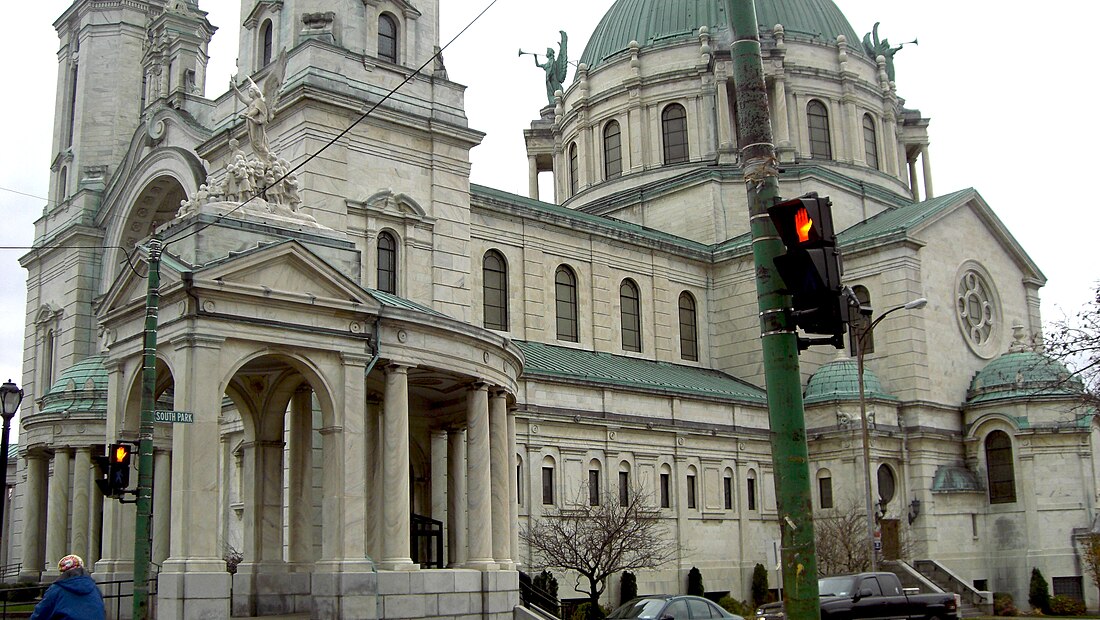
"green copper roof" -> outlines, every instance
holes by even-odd
[[[376,289],[366,289],[368,293],[381,304],[385,306],[417,311],[441,317],[448,316],[431,308],[404,298]]]
[[[728,398],[762,403],[766,401],[765,393],[759,388],[715,370],[569,348],[533,342],[515,341],[525,356],[524,375],[556,377],[664,393],[670,392],[696,396]]]
[[[978,195],[974,189],[968,188],[928,200],[887,210],[847,229],[837,235],[839,243],[849,245],[904,232],[956,204],[968,194]]]
[[[66,369],[45,395],[39,413],[58,413],[67,411],[105,415],[107,394],[108,374],[103,363],[104,357],[99,355],[89,357]]]
[[[809,380],[805,393],[804,403],[808,405],[834,400],[859,400],[858,379],[858,365],[856,360],[849,358],[841,358],[828,363],[819,368]],[[864,371],[864,394],[867,399],[897,400],[897,398],[885,391],[877,375],[865,366]]]
[[[658,43],[697,40],[699,26],[707,26],[713,34],[720,29],[728,29],[729,20],[726,14],[726,0],[617,0],[607,12],[592,34],[580,59],[591,69],[617,53],[627,49],[632,39],[644,47]],[[850,52],[862,53],[861,41],[843,14],[832,0],[756,0],[756,13],[761,29],[769,33],[776,24],[782,24],[789,38],[812,38],[819,41],[834,43],[838,34],[847,37]]]
[[[971,405],[995,400],[1012,399],[1024,399],[1040,397],[1070,397],[1081,394],[1083,389],[1080,379],[1071,375],[1064,365],[1033,351],[1015,351],[1004,354],[991,362],[973,377],[967,396],[967,403]]]

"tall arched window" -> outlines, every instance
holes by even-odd
[[[620,285],[620,296],[622,331],[622,345],[624,350],[636,352],[641,352],[640,297],[638,287],[632,280],[626,279]]]
[[[392,294],[397,294],[397,244],[393,235],[388,232],[381,232],[378,238],[377,263],[377,289]]]
[[[695,466],[689,466],[686,479],[686,494],[687,508],[692,509],[697,508],[697,472]]]
[[[683,106],[679,104],[671,104],[665,108],[662,114],[662,128],[664,163],[669,164],[679,163],[688,161],[688,141],[686,117],[686,112]]]
[[[392,63],[397,63],[397,40],[398,34],[397,23],[394,17],[384,13],[379,16],[378,25],[378,57]]]
[[[574,141],[569,148],[569,171],[570,195],[572,196],[577,194],[579,187],[579,182],[578,175],[579,169],[578,150],[577,145]]]
[[[659,478],[659,499],[661,508],[671,508],[671,470],[668,464],[662,464],[660,469]]]
[[[752,511],[757,510],[757,487],[756,472],[751,468],[747,473],[747,485],[746,490],[747,510]]]
[[[879,161],[877,149],[876,129],[875,128],[874,120],[870,114],[865,114],[863,118],[863,131],[865,154],[866,161],[869,166],[879,170]]]
[[[631,489],[630,484],[630,464],[626,461],[622,461],[619,466],[618,479],[618,493],[620,506],[627,506],[630,500]]]
[[[43,354],[41,376],[43,387],[40,393],[44,396],[51,387],[54,380],[54,363],[56,343],[55,331],[49,328],[46,332],[43,344]]]
[[[483,257],[483,275],[484,325],[487,329],[503,331],[508,331],[508,308],[507,269],[504,257],[495,250],[489,250]]]
[[[587,485],[589,498],[589,506],[599,506],[601,498],[600,480],[601,478],[601,464],[596,458],[590,461],[588,472],[588,481]]]
[[[546,456],[543,460],[542,467],[541,486],[542,504],[547,505],[553,505],[555,501],[555,462],[552,456]]]
[[[873,332],[868,330],[872,319],[870,315],[866,315],[861,312],[850,312],[849,330],[850,352],[853,357],[858,357],[861,345],[865,354],[874,353],[874,343]],[[861,306],[871,308],[871,299],[868,289],[860,284],[852,287],[856,298]]]
[[[271,20],[265,20],[261,30],[261,67],[265,66],[271,62],[273,51],[273,28]]]
[[[991,504],[1006,503],[1012,503],[1016,502],[1012,448],[1011,439],[1004,431],[993,431],[986,437],[985,446],[989,493],[989,500]]]
[[[832,479],[831,472],[824,468],[817,471],[818,495],[820,509],[831,509],[834,505],[833,496]]]
[[[807,112],[809,131],[811,157],[828,159],[832,159],[828,113],[824,104],[814,99],[807,106]]]
[[[59,174],[58,181],[56,201],[59,203],[63,202],[67,196],[67,167],[62,167]]]
[[[697,320],[696,315],[696,304],[692,295],[685,290],[679,297],[679,319],[680,339],[681,359],[698,362]]]
[[[555,276],[556,321],[557,339],[574,342],[578,342],[576,276],[569,267],[563,265],[558,267]]]
[[[605,179],[608,180],[620,177],[622,172],[622,160],[621,133],[619,125],[617,121],[610,121],[604,128],[603,136],[604,152],[604,165]]]

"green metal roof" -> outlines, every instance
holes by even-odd
[[[967,396],[968,405],[997,400],[1012,399],[1026,399],[1040,397],[1073,397],[1084,392],[1081,380],[1069,372],[1063,364],[1033,351],[1016,351],[1003,354],[973,376]]]
[[[903,233],[922,222],[927,220],[956,204],[968,194],[978,195],[974,189],[968,188],[918,203],[913,203],[893,209],[889,209],[847,229],[836,236],[842,245],[850,245],[898,233]]]
[[[62,372],[43,398],[43,403],[38,413],[57,413],[68,411],[106,415],[108,374],[104,365],[104,355],[95,355],[84,359]]]
[[[383,306],[385,306],[417,311],[441,317],[451,318],[431,308],[404,298],[382,291],[375,289],[364,289]]]
[[[699,27],[706,26],[713,34],[720,29],[728,29],[729,20],[726,14],[726,0],[617,0],[606,13],[592,34],[580,59],[592,69],[610,57],[628,48],[632,39],[644,47],[665,42],[689,41],[697,38]],[[848,40],[850,52],[862,54],[861,41],[843,14],[832,0],[755,0],[757,19],[762,30],[770,32],[776,24],[782,24],[789,37],[811,38],[825,42],[835,42],[837,35],[844,35]]]
[[[978,492],[984,490],[981,482],[973,472],[963,466],[953,465],[940,465],[935,472],[931,490],[935,492]]]
[[[804,403],[808,405],[835,400],[859,400],[858,379],[858,365],[856,360],[849,358],[841,358],[828,363],[819,368],[809,380],[805,393]],[[877,375],[865,366],[864,371],[864,394],[867,399],[896,400],[897,398],[885,391]]]
[[[762,403],[766,402],[765,392],[759,388],[721,372],[709,369],[589,351],[525,341],[514,341],[525,356],[524,375],[562,378],[665,393],[670,392],[694,396],[719,397]]]

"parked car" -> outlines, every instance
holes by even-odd
[[[896,574],[885,572],[877,572],[821,578],[818,582],[821,620],[958,620],[958,596],[952,593],[912,594],[905,592]],[[785,620],[785,613],[781,602],[765,604],[756,611],[756,620]]]
[[[608,615],[607,619],[691,620],[702,618],[716,618],[744,620],[741,616],[731,614],[711,601],[701,597],[686,595],[650,595],[636,598],[624,604]]]

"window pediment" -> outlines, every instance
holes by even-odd
[[[406,0],[363,0],[364,5],[374,10],[378,10],[381,6],[392,6],[397,8],[402,14],[404,18],[414,20],[421,16],[421,12],[415,8],[412,4]]]
[[[243,22],[243,26],[250,30],[255,28],[259,22],[261,17],[268,13],[273,13],[280,12],[283,7],[283,0],[259,0],[248,15]]]

